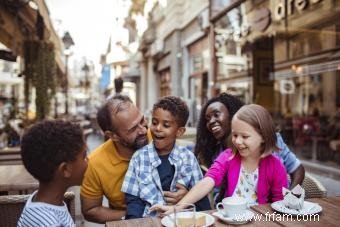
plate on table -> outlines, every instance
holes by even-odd
[[[205,216],[206,224],[200,227],[206,227],[210,226],[215,223],[215,218],[212,216],[206,213],[200,212],[196,212],[196,216],[197,214],[200,215]],[[171,217],[172,219],[174,214],[169,214],[171,215],[166,216],[161,219],[161,223],[163,226],[170,227],[174,227],[174,224],[172,220],[171,221]]]
[[[320,213],[322,211],[322,207],[317,203],[310,202],[308,201],[304,201],[303,206],[303,208],[299,210],[291,209],[284,206],[283,201],[282,199],[281,201],[277,201],[271,204],[271,207],[275,210],[282,213],[296,215],[307,215]]]
[[[248,222],[254,217],[254,213],[250,210],[247,210],[245,213],[236,218],[237,217],[227,217],[223,215],[219,212],[217,211],[211,214],[216,217],[222,221],[228,224],[236,224],[234,225],[240,224],[244,224]]]

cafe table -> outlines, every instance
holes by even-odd
[[[23,165],[0,165],[0,192],[22,191],[30,191],[34,190],[38,188],[38,181],[31,175],[27,171]]]
[[[269,226],[320,226],[324,227],[329,226],[339,226],[340,222],[340,196],[335,197],[331,197],[308,199],[307,201],[318,203],[322,207],[322,211],[317,218],[316,216],[312,218],[292,216],[288,218],[284,218],[279,212],[277,212],[271,208],[270,204],[259,205],[251,207],[252,210],[257,218],[258,219],[252,218],[254,219],[249,222],[241,226],[264,226],[262,227]],[[162,227],[161,218],[146,218],[127,220],[106,222],[106,227]],[[212,226],[216,227],[227,226],[235,226],[233,225],[227,224],[219,220],[215,216],[215,222]],[[215,212],[215,210],[205,211],[210,214]]]

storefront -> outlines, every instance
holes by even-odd
[[[330,149],[329,143],[334,140],[340,140],[340,126],[337,130],[334,125],[340,125],[340,58],[340,1],[324,0],[291,0],[217,1],[211,0],[211,21],[213,22],[216,64],[214,79],[215,86],[219,92],[234,92],[246,102],[257,103],[266,107],[281,124],[283,132],[292,137],[292,145],[313,145],[320,153],[324,149]],[[325,159],[326,150],[321,156]]]
[[[305,1],[309,4],[300,8],[288,6],[288,12],[284,15],[279,14],[281,6],[279,2],[275,7],[274,21],[277,32],[274,39],[275,71],[274,75],[275,89],[277,94],[275,102],[283,115],[302,116],[314,115],[315,116],[329,116],[335,113],[339,110],[340,85],[339,81],[340,57],[340,1],[334,1],[320,0],[318,1]]]
[[[215,69],[214,81],[216,93],[227,92],[236,95],[245,102],[256,102],[271,109],[273,105],[273,99],[268,98],[272,92],[273,83],[269,78],[269,74],[273,68],[273,41],[269,31],[270,19],[269,14],[269,10],[263,10],[263,6],[264,2],[262,0],[262,5],[257,5],[252,1],[247,2],[243,1],[231,1],[222,8],[221,12],[212,12],[212,16],[214,35],[214,52],[215,58],[214,62],[216,70]],[[221,4],[221,1],[212,1],[211,9],[216,11],[219,8],[213,4]],[[262,18],[261,24],[258,22],[257,18]]]
[[[192,100],[192,111],[193,116],[192,123],[195,124],[197,123],[200,111],[203,104],[208,100],[209,94],[208,90],[209,88],[209,79],[210,61],[209,44],[209,40],[207,35],[188,46],[189,60],[189,99]]]

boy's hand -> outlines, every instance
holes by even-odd
[[[177,204],[188,192],[188,191],[185,186],[182,185],[178,183],[176,183],[177,192],[163,191],[166,203],[172,205]]]
[[[174,212],[174,206],[170,206],[166,205],[157,204],[152,206],[151,206],[149,210],[151,212],[156,211],[158,214],[158,216],[163,217],[170,214]]]

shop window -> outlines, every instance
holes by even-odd
[[[304,39],[303,34],[298,34],[291,38],[290,43],[291,44],[290,49],[289,51],[291,52],[290,56],[293,58],[296,58],[304,55]]]
[[[237,53],[237,46],[235,41],[231,40],[227,40],[226,43],[226,54],[229,55],[236,55]]]
[[[340,24],[337,24],[336,27],[336,46],[340,46]]]
[[[308,51],[307,55],[308,54],[315,53],[321,51],[322,49],[321,41],[320,36],[322,36],[321,30],[320,33],[311,33],[306,37],[307,39],[308,47],[307,45]]]
[[[336,107],[339,108],[340,108],[340,72],[338,69],[336,72],[336,95],[337,93],[336,98]]]
[[[170,70],[169,69],[162,71],[160,74],[160,96],[162,97],[167,96],[171,94],[171,79]]]
[[[199,56],[195,56],[191,58],[191,66],[190,73],[193,74],[199,72],[201,72],[203,69],[203,59],[201,55],[197,55]]]

